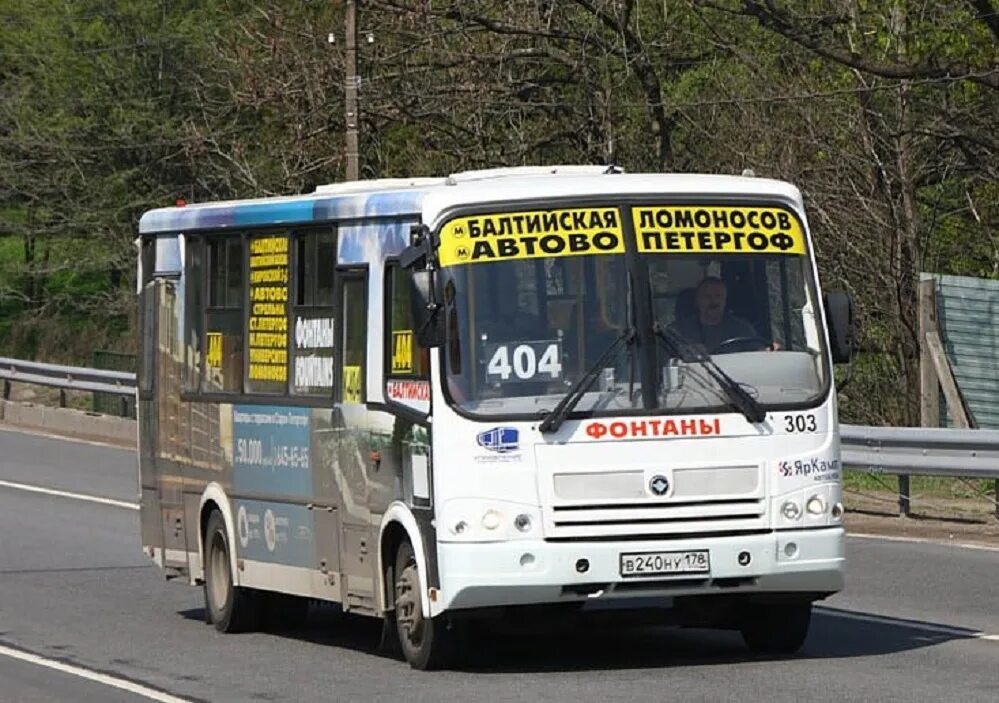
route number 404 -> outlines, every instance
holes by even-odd
[[[529,381],[540,375],[546,375],[552,379],[560,377],[562,370],[560,360],[559,345],[555,343],[524,343],[515,346],[509,345],[500,345],[495,348],[486,366],[487,377],[498,378],[503,381]]]

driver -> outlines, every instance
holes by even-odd
[[[698,284],[695,293],[696,314],[677,319],[674,323],[675,328],[688,342],[701,345],[709,352],[713,351],[723,342],[736,338],[759,339],[760,336],[751,323],[727,312],[727,287],[723,279],[708,276]]]

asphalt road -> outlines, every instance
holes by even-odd
[[[849,539],[848,588],[819,609],[802,655],[786,659],[757,659],[746,653],[737,634],[653,627],[582,630],[545,636],[491,638],[477,642],[478,656],[462,671],[420,673],[378,650],[380,627],[374,621],[342,615],[333,608],[315,609],[308,627],[297,635],[251,634],[225,637],[203,622],[201,591],[165,580],[140,552],[137,510],[26,491],[0,485],[0,701],[147,701],[156,696],[215,701],[311,701],[315,700],[492,701],[826,700],[999,701],[999,552],[856,538]],[[0,480],[134,502],[137,490],[133,452],[0,430]],[[53,668],[47,661],[149,687],[139,694]],[[13,651],[37,654],[43,664],[10,655]]]

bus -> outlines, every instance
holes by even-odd
[[[139,223],[139,451],[142,549],[167,575],[204,588],[206,617],[222,633],[302,622],[309,601],[331,601],[349,612],[380,618],[407,661],[417,670],[447,666],[475,620],[531,610],[573,619],[596,609],[656,606],[676,624],[736,629],[752,651],[794,653],[806,638],[813,603],[840,590],[844,582],[843,502],[833,365],[851,357],[851,305],[845,293],[822,294],[801,194],[791,184],[762,178],[718,175],[626,174],[615,168],[565,165],[466,172],[443,177],[336,183],[299,196],[173,206],[146,212]]]

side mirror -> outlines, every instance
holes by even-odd
[[[404,269],[423,270],[436,267],[436,248],[438,243],[429,228],[422,224],[413,224],[410,230],[410,245],[400,253],[400,264]]]
[[[853,347],[854,326],[852,300],[847,293],[839,291],[833,291],[825,294],[824,301],[828,334],[833,362],[838,363],[849,363],[852,357]]]
[[[440,305],[434,290],[436,279],[433,270],[411,270],[411,277],[412,288],[410,298],[415,329],[416,342],[423,347],[430,348],[440,346],[444,340],[444,332],[443,317],[440,313]]]

